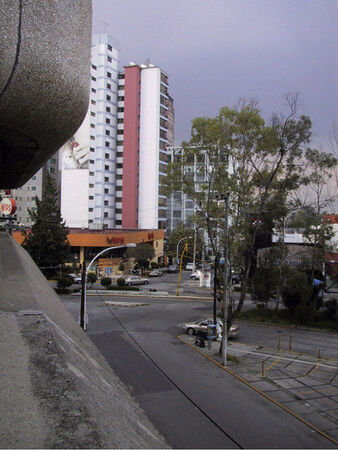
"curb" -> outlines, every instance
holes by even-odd
[[[194,350],[199,353],[204,357],[209,360],[222,369],[243,383],[279,407],[293,416],[313,430],[320,434],[331,442],[338,446],[338,441],[321,430],[300,416],[296,413],[286,407],[255,386],[252,385],[252,384],[221,364],[210,356],[204,353],[200,350],[194,346],[189,343],[184,341],[181,336],[177,336],[177,339]]]

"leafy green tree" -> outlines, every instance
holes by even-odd
[[[140,269],[149,267],[149,260],[153,258],[154,258],[155,253],[154,249],[152,245],[147,243],[141,243],[134,247],[127,248],[126,254],[128,258],[134,258],[137,262]]]
[[[67,275],[63,275],[57,279],[57,287],[60,291],[61,294],[67,292],[67,288],[71,286],[73,282],[72,278],[71,277]]]
[[[184,153],[181,159],[168,167],[168,192],[182,191],[195,202],[198,213],[195,218],[197,224],[206,230],[214,254],[218,252],[218,247],[224,247],[223,232],[220,236],[219,229],[224,229],[225,205],[221,200],[222,194],[229,193],[230,226],[229,243],[229,266],[234,267],[242,273],[241,291],[239,300],[234,310],[231,301],[228,307],[228,328],[238,316],[245,299],[251,267],[254,261],[256,242],[262,227],[263,216],[269,217],[273,223],[274,218],[282,215],[289,193],[297,189],[301,180],[301,168],[298,164],[301,160],[303,146],[309,142],[311,131],[311,120],[306,116],[297,116],[297,96],[287,96],[288,111],[286,116],[275,114],[269,123],[265,123],[255,102],[243,102],[235,108],[223,107],[215,118],[198,118],[192,121],[191,140],[187,143],[183,143]],[[226,278],[219,265],[224,290]]]
[[[46,183],[42,201],[35,197],[35,208],[29,209],[29,215],[32,222],[32,227],[31,232],[26,234],[23,246],[28,252],[36,263],[41,268],[48,268],[43,270],[46,276],[56,273],[56,269],[47,269],[49,268],[63,265],[66,260],[69,253],[69,243],[67,239],[68,232],[59,210],[58,205],[58,196],[56,187],[51,177],[47,175]]]
[[[186,238],[187,240],[182,241],[179,250],[179,256],[183,249],[185,242],[188,242],[188,252],[184,256],[184,261],[192,261],[193,259],[195,232],[193,228],[187,226],[181,222],[170,234],[168,238],[166,252],[174,259],[176,259],[177,245],[181,239]],[[201,260],[202,254],[203,242],[201,237],[201,233],[196,230],[196,261]]]

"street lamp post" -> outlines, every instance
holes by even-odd
[[[184,240],[191,239],[191,236],[187,236],[189,237],[184,237],[178,241],[177,247],[176,258],[176,263],[178,263],[178,253],[180,241],[181,243]]]
[[[111,247],[105,249],[98,253],[90,262],[87,268],[86,269],[85,259],[84,261],[82,279],[81,303],[80,318],[80,325],[83,329],[85,331],[87,327],[86,310],[86,291],[87,275],[90,268],[93,263],[99,256],[108,251],[120,248],[125,248],[136,247],[136,243],[127,243],[129,244],[119,246]],[[86,251],[85,254],[86,256]]]

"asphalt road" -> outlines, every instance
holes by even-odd
[[[122,307],[104,306],[99,297],[88,297],[88,306],[89,324],[87,333],[141,406],[150,419],[173,448],[333,448],[333,444],[275,405],[177,340],[176,336],[182,333],[181,325],[185,321],[211,316],[212,303],[208,301],[197,301],[162,298],[110,298],[114,301],[142,303],[147,306]],[[241,334],[240,339],[246,342],[250,339],[274,339],[278,334],[279,329],[268,327],[241,324]],[[77,317],[80,303],[79,297],[63,297],[64,302],[69,310]],[[305,332],[305,339],[300,338],[304,333],[301,329],[299,338],[303,346],[310,337],[315,341],[327,337],[318,333]]]

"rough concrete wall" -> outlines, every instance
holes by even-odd
[[[82,122],[88,107],[90,74],[91,30],[91,0],[8,0],[0,2],[0,20],[1,30],[0,59],[1,63],[0,84],[0,187],[11,188],[23,185],[42,165],[78,128]]]
[[[0,448],[163,448],[167,445],[158,433],[81,328],[76,324],[44,277],[26,252],[8,235],[0,232],[0,384],[0,404],[8,406],[0,408]]]

